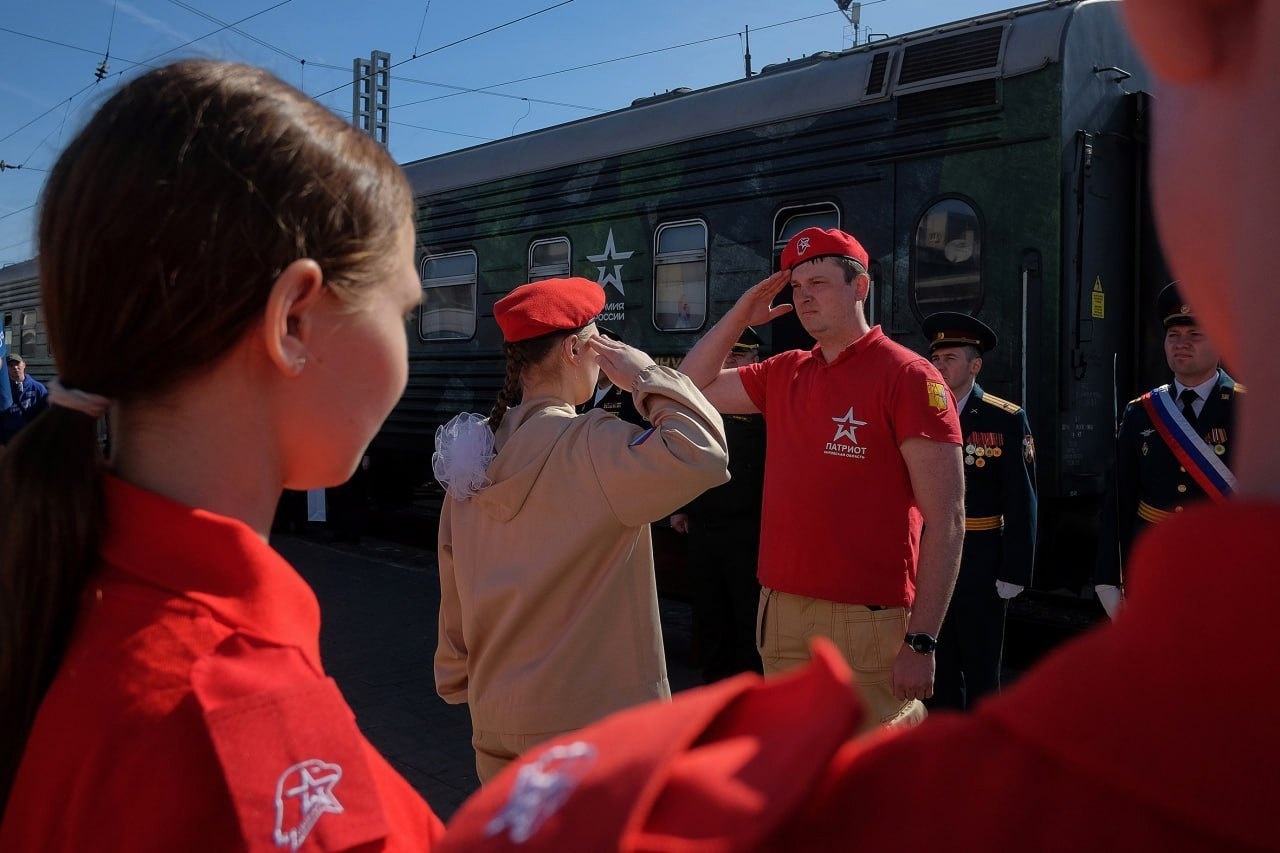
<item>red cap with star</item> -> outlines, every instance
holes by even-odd
[[[577,329],[587,325],[604,308],[605,298],[603,289],[598,283],[582,278],[545,279],[520,286],[494,304],[494,316],[503,333],[505,342],[512,343],[538,337],[558,331]]]
[[[799,232],[788,242],[781,256],[781,268],[789,270],[801,263],[823,257],[847,257],[860,263],[865,271],[868,266],[868,253],[853,236],[836,229],[824,230],[813,226]]]

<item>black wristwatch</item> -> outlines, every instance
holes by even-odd
[[[904,643],[914,651],[923,655],[930,655],[934,653],[937,646],[937,642],[936,638],[929,634],[920,632],[905,634]]]

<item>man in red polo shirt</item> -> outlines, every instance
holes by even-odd
[[[848,674],[828,645],[816,645],[815,663],[791,676],[761,685],[746,676],[682,695],[674,704],[636,708],[546,747],[490,784],[453,817],[444,849],[477,851],[594,849],[807,851],[892,849],[1003,850],[1276,850],[1276,768],[1280,763],[1280,689],[1275,680],[1274,624],[1280,601],[1274,542],[1280,523],[1280,447],[1272,437],[1280,412],[1276,395],[1254,394],[1240,412],[1237,497],[1228,504],[1193,507],[1141,537],[1134,548],[1125,616],[1056,652],[1012,687],[966,716],[938,714],[918,728],[847,740],[861,712],[847,686]],[[1154,178],[1162,246],[1225,359],[1262,388],[1280,383],[1273,328],[1280,304],[1273,273],[1280,255],[1266,211],[1280,191],[1280,171],[1272,166],[1280,135],[1280,2],[1124,0],[1130,28],[1153,70],[1165,80],[1156,116]]]
[[[941,376],[925,358],[895,343],[867,323],[863,305],[868,294],[867,253],[854,237],[840,231],[809,228],[793,237],[782,253],[781,271],[747,291],[686,357],[681,367],[722,413],[764,413],[768,430],[759,573],[762,588],[757,639],[766,677],[807,662],[811,637],[824,636],[835,642],[852,668],[868,709],[867,726],[915,724],[926,716],[921,700],[932,695],[936,637],[954,584],[963,537],[963,482],[958,415]],[[764,323],[793,309],[788,305],[771,307],[771,300],[789,279],[799,321],[818,344],[810,351],[785,351],[759,364],[721,370],[724,356],[747,325]]]

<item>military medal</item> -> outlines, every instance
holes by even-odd
[[[985,466],[986,460],[981,457],[977,457],[974,463],[975,467],[981,468]]]
[[[1214,446],[1214,450],[1215,454],[1221,456],[1225,454],[1226,449],[1223,444],[1219,443]]]
[[[975,465],[975,457],[972,455],[966,455],[964,461],[966,465]]]
[[[995,447],[991,449],[990,455],[997,458],[1002,455],[1002,451],[1000,447]]]
[[[986,447],[979,447],[975,449],[974,454],[976,457],[981,458],[986,454]]]
[[[974,444],[971,443],[965,446],[965,453],[971,456],[973,455],[976,449]]]

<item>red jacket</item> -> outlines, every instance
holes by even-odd
[[[363,737],[334,682],[325,676],[318,654],[319,609],[311,589],[280,556],[241,522],[182,506],[108,476],[106,486],[108,526],[102,549],[103,567],[87,586],[76,630],[61,667],[38,712],[0,828],[0,851],[344,850],[427,850],[440,835],[440,822],[422,800]]]
[[[1152,531],[1135,550],[1128,607],[1117,621],[1063,648],[1007,692],[982,704],[969,716],[936,714],[915,730],[880,732],[849,742],[860,712],[847,670],[829,645],[817,645],[814,664],[788,677],[765,683],[748,676],[678,697],[674,704],[627,711],[529,754],[474,796],[453,818],[442,850],[926,850],[1209,850],[1280,849],[1274,813],[1280,798],[1280,695],[1271,626],[1280,603],[1280,575],[1267,555],[1280,519],[1280,506],[1238,505],[1192,509]]]

